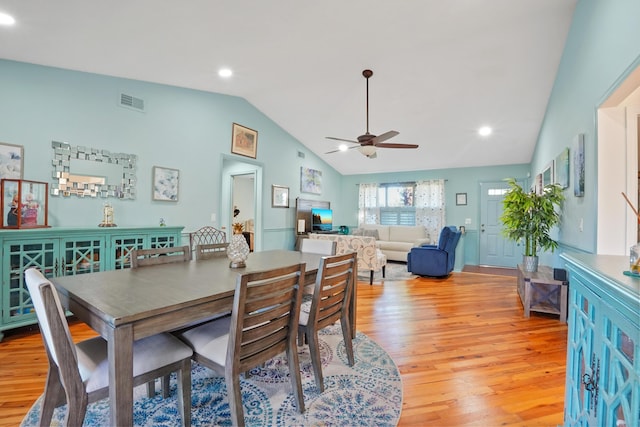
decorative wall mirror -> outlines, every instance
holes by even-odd
[[[135,199],[135,186],[136,182],[135,173],[136,156],[131,154],[115,153],[99,149],[81,146],[72,146],[64,142],[52,141],[53,155],[53,172],[52,176],[54,180],[50,192],[52,196],[67,196],[76,195],[80,197],[113,197],[121,199]]]

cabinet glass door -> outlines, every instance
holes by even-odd
[[[75,240],[64,240],[62,244],[64,249],[62,260],[64,275],[69,275],[82,274],[101,271],[105,270],[104,265],[103,253],[104,241],[104,237],[97,237],[99,238]]]
[[[173,247],[178,245],[177,239],[174,234],[152,234],[150,237],[150,248],[154,249],[157,248]]]
[[[62,269],[56,256],[58,252],[58,239],[51,240],[43,240],[35,242],[5,243],[3,247],[5,259],[4,264],[10,267],[2,272],[2,317],[3,323],[10,323],[26,321],[30,324],[35,316],[29,292],[24,281],[24,270],[33,267],[37,268],[47,277],[57,276]]]
[[[131,251],[135,249],[143,249],[145,246],[145,239],[140,236],[136,237],[113,237],[111,244],[111,254],[113,262],[110,268],[118,270],[126,268],[130,268],[131,264],[130,259]]]
[[[638,325],[633,325],[629,320],[607,305],[603,303],[602,312],[604,326],[602,349],[600,394],[602,402],[602,407],[599,426],[633,426],[640,421],[640,353],[637,332]]]
[[[578,283],[580,279],[577,274],[573,274],[570,289],[570,313],[568,339],[567,374],[565,405],[565,425],[569,426],[578,425],[594,425],[596,414],[595,408],[597,397],[595,385],[597,383],[598,369],[597,357],[594,353],[595,346],[594,339],[594,327],[598,310],[595,304],[597,297]]]

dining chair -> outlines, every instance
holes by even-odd
[[[189,232],[189,239],[190,247],[195,251],[196,246],[200,244],[206,244],[227,243],[227,235],[225,231],[216,228],[211,226],[204,226],[193,232]]]
[[[326,255],[336,255],[336,241],[325,240],[305,238],[301,240],[300,247],[300,252],[307,253],[312,253]]]
[[[232,426],[244,426],[244,414],[239,375],[251,369],[281,353],[286,351],[290,375],[291,384],[299,413],[304,411],[304,404],[296,343],[296,336],[305,270],[305,263],[297,265],[238,275],[231,316],[220,318],[189,330],[177,336],[193,348],[193,360],[225,376]]]
[[[131,262],[131,268],[135,268],[179,262],[187,262],[191,260],[191,252],[189,246],[181,246],[179,247],[165,247],[145,249],[134,249],[130,252]],[[161,388],[164,399],[169,396],[170,384],[170,375],[164,375],[161,379]],[[156,394],[155,385],[155,379],[147,384],[147,394],[150,399]]]
[[[310,253],[324,255],[336,255],[337,245],[336,241],[304,238],[300,243],[300,252],[305,253]],[[315,278],[310,276],[305,284],[303,291],[303,295],[309,295],[313,293]]]
[[[146,249],[135,249],[131,251],[131,268],[135,268],[154,265],[171,263],[174,262],[185,262],[191,260],[191,252],[189,246],[181,246],[177,247],[165,247]]]
[[[59,296],[51,282],[45,278],[39,270],[32,268],[25,271],[25,279],[37,317],[49,363],[49,367],[41,409],[39,425],[50,425],[54,409],[60,405],[67,404],[64,422],[67,426],[82,426],[88,404],[109,397],[109,365],[106,341],[99,336],[74,344]],[[170,334],[163,333],[134,341],[133,346],[133,364],[134,386],[140,385],[163,375],[177,372],[178,386],[178,407],[184,427],[191,425],[191,365],[192,349]]]
[[[214,243],[212,244],[200,244],[196,245],[195,250],[195,256],[196,260],[200,260],[213,258],[220,257],[225,257],[227,254],[227,248],[230,243]]]
[[[357,260],[355,251],[342,255],[326,256],[321,259],[316,279],[312,298],[302,304],[299,318],[298,341],[299,346],[303,344],[303,337],[308,342],[316,384],[320,392],[324,392],[324,387],[318,337],[318,331],[340,320],[342,332],[348,359],[349,366],[353,366],[354,360],[351,329],[349,317],[349,306],[354,284],[354,273]]]

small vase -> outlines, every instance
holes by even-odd
[[[529,272],[537,272],[538,268],[538,257],[536,256],[524,256],[523,254],[523,267],[524,271]]]
[[[632,274],[636,275],[640,275],[640,243],[633,245],[630,249],[630,266],[629,270]]]
[[[246,267],[245,262],[250,252],[250,250],[246,240],[243,234],[233,234],[230,243],[227,248],[227,256],[230,260],[229,268],[242,268]]]

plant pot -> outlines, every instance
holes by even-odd
[[[523,254],[523,267],[524,271],[529,272],[537,272],[538,268],[538,257],[536,256],[524,256]]]

